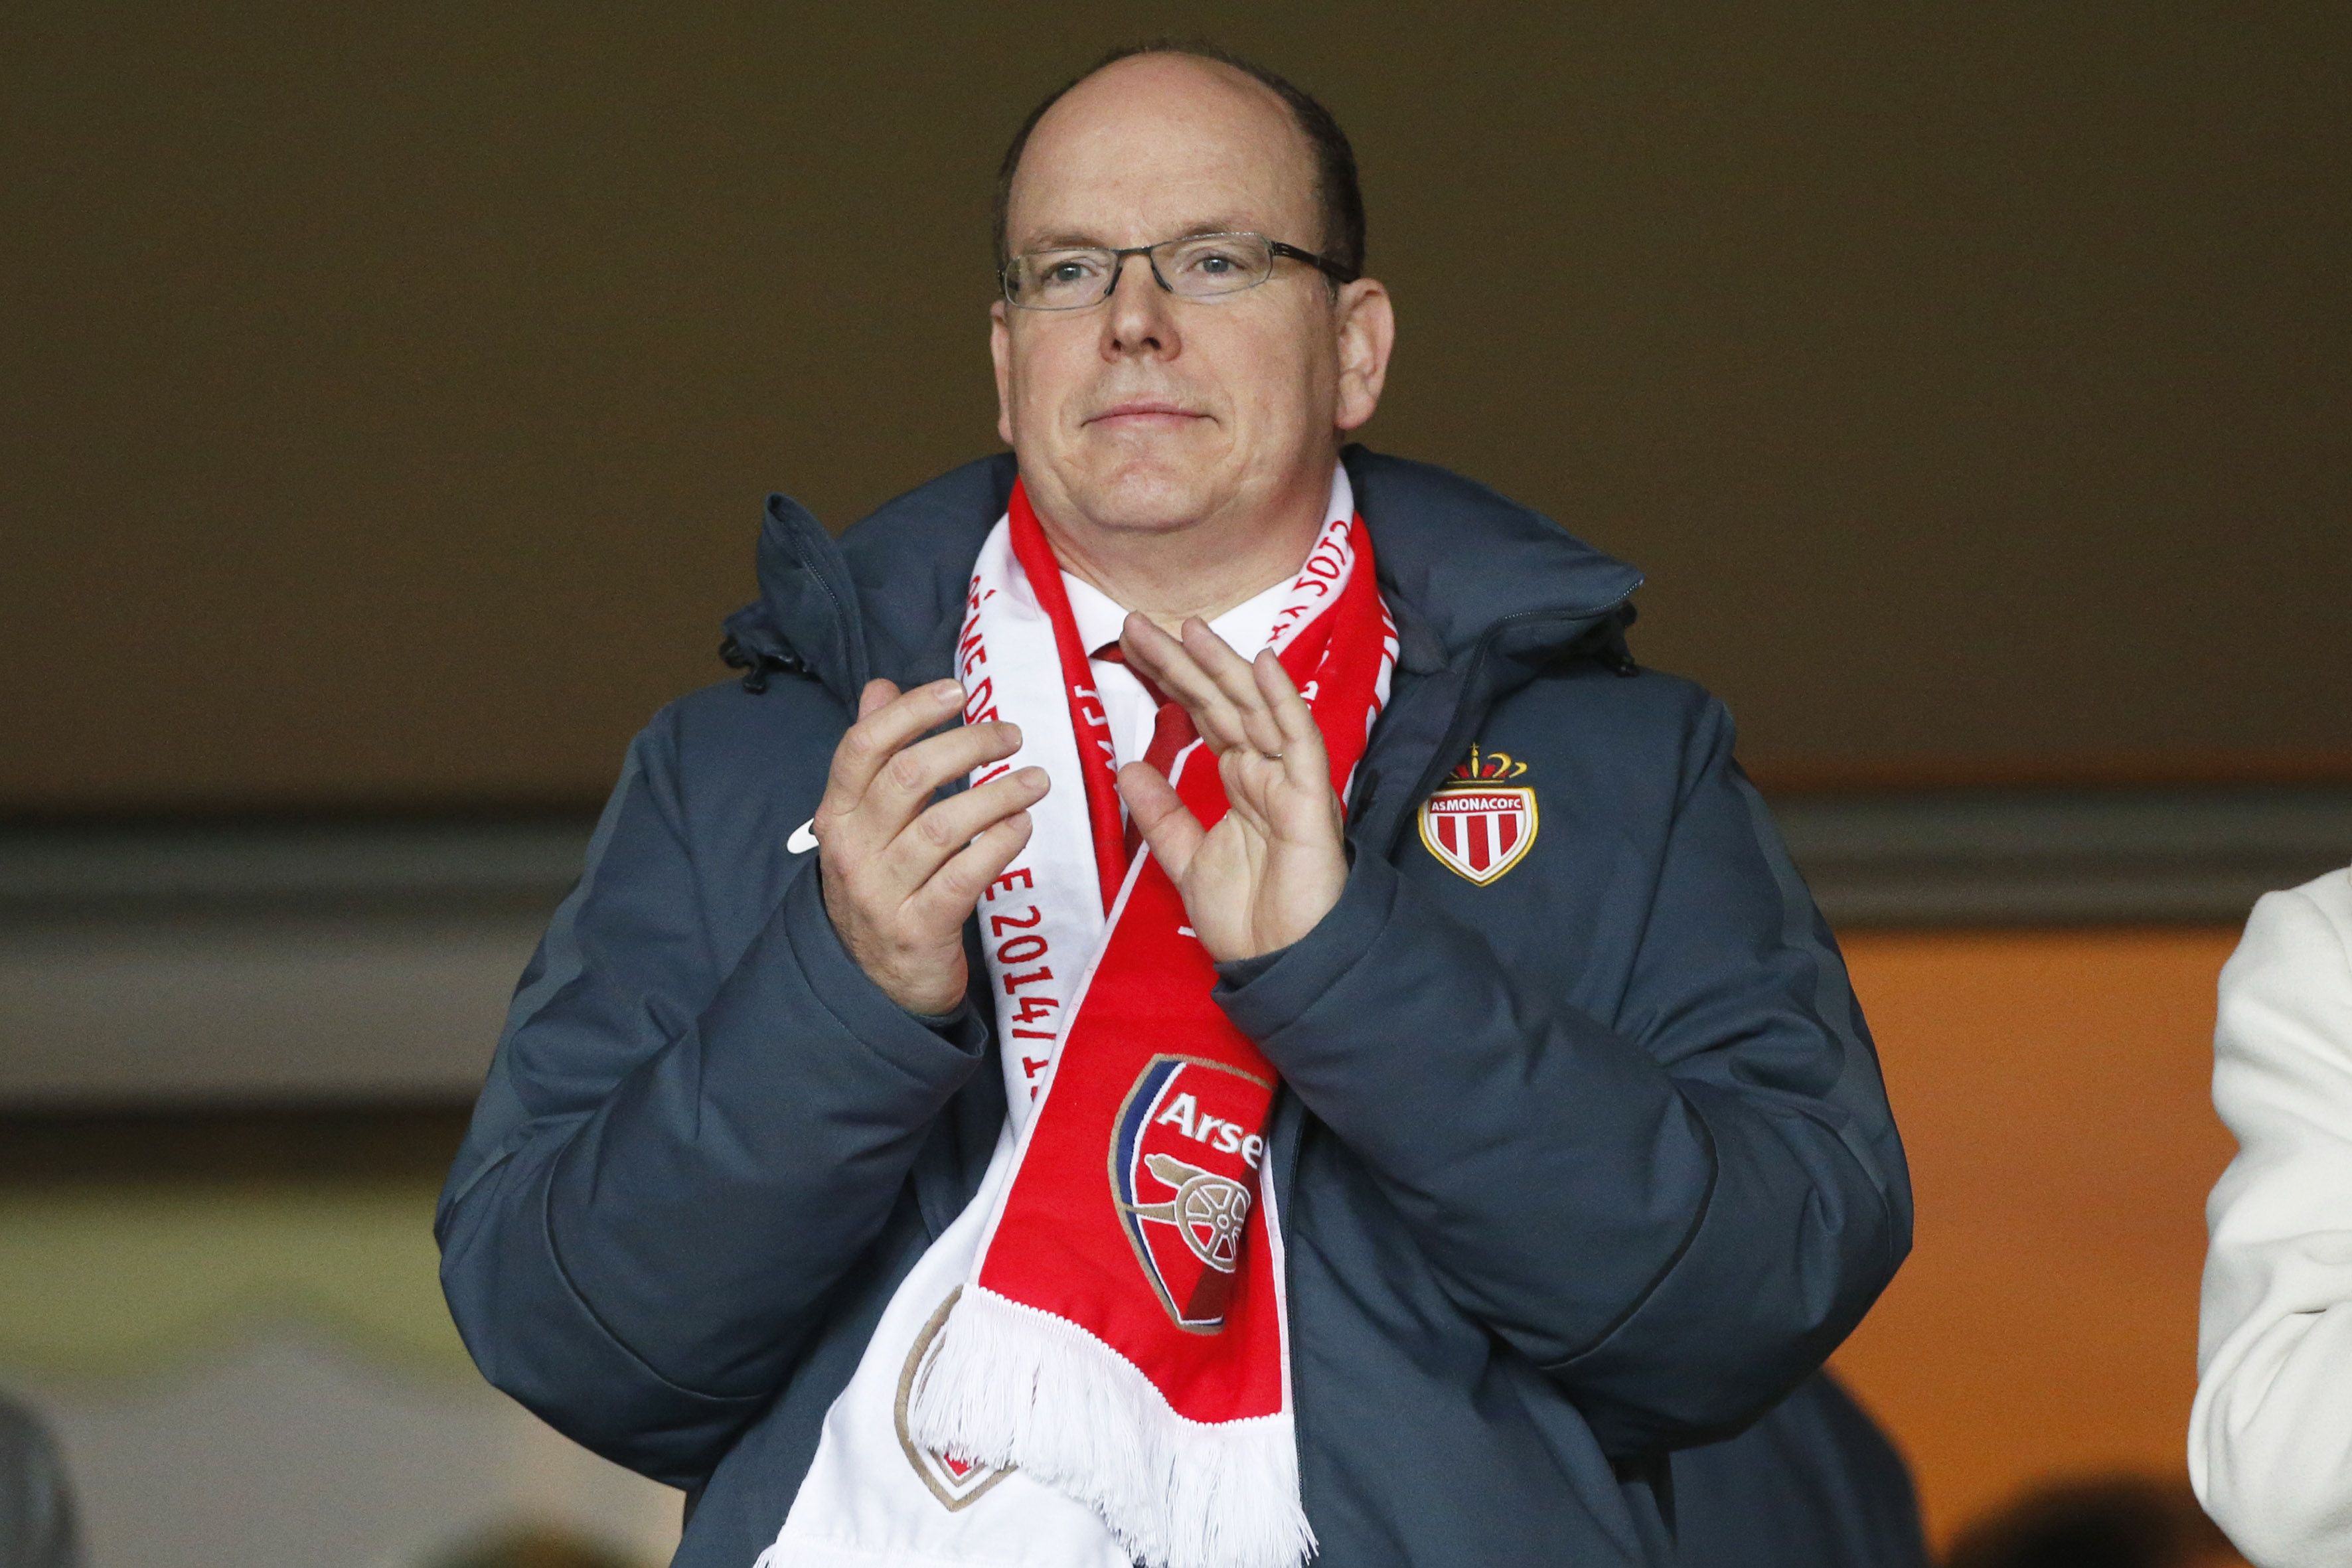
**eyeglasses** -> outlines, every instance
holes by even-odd
[[[1270,278],[1277,257],[1309,264],[1338,283],[1353,282],[1357,273],[1313,253],[1252,232],[1187,236],[1145,247],[1049,248],[1016,256],[1001,269],[1000,279],[1005,300],[1015,307],[1044,311],[1085,309],[1106,301],[1115,290],[1127,257],[1144,256],[1160,288],[1183,298],[1206,299],[1239,293],[1259,286]]]

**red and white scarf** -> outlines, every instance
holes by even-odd
[[[1263,1156],[1276,1070],[1211,1000],[1216,975],[1171,880],[1146,849],[1129,854],[1108,723],[1050,547],[1020,488],[976,561],[958,659],[970,722],[1002,717],[1022,727],[1022,752],[973,776],[1041,764],[1053,781],[1025,849],[978,905],[1012,1113],[979,1194],[902,1283],[827,1428],[768,1568],[840,1568],[885,1561],[1179,1568],[1293,1568],[1314,1546],[1298,1495],[1278,1230]],[[1342,470],[1323,527],[1276,621],[1272,644],[1318,719],[1341,797],[1387,693],[1397,643]],[[1196,741],[1164,763],[1188,808],[1212,826],[1227,808],[1213,757]],[[891,1443],[879,1436],[887,1389]]]

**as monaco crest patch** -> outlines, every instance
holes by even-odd
[[[1119,1222],[1160,1300],[1177,1327],[1194,1333],[1220,1332],[1242,1260],[1245,1228],[1255,1197],[1265,1143],[1258,1132],[1273,1092],[1270,1081],[1233,1067],[1197,1058],[1164,1055],[1153,1057],[1139,1076],[1115,1121],[1108,1172]]]
[[[1491,884],[1520,862],[1533,844],[1539,822],[1534,787],[1510,783],[1527,773],[1528,764],[1500,752],[1483,753],[1474,745],[1469,759],[1457,766],[1420,807],[1418,830],[1425,848],[1450,869],[1476,885]]]

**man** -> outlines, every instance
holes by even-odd
[[[1833,946],[1730,752],[1729,721],[1703,692],[1631,665],[1622,637],[1637,575],[1474,484],[1339,444],[1375,411],[1395,330],[1387,291],[1361,273],[1363,214],[1345,140],[1319,107],[1278,79],[1199,51],[1122,55],[1040,109],[1004,161],[992,343],[1007,457],[973,464],[890,504],[836,544],[780,497],[761,543],[762,600],[729,623],[748,680],[674,704],[637,741],[575,890],[527,973],[438,1221],[452,1310],[489,1378],[586,1445],[693,1494],[680,1564],[1156,1563],[1662,1563],[1674,1560],[1674,1450],[1734,1434],[1802,1383],[1874,1299],[1908,1247],[1908,1184],[1871,1048]]]

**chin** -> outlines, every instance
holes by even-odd
[[[1123,454],[1118,460],[1085,475],[1081,482],[1071,487],[1073,499],[1096,526],[1122,531],[1161,532],[1181,529],[1206,515],[1213,508],[1213,487],[1199,464],[1162,459],[1141,454]]]
[[[1097,527],[1112,531],[1132,533],[1161,533],[1180,531],[1201,519],[1208,507],[1188,491],[1158,489],[1137,491],[1122,488],[1083,498],[1081,503],[1088,520]]]

